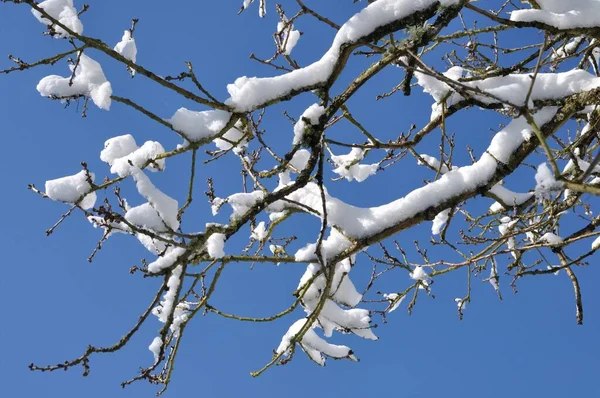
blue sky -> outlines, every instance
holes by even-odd
[[[584,295],[585,326],[576,326],[573,292],[566,274],[522,279],[514,296],[506,279],[501,280],[504,300],[500,303],[488,284],[475,280],[473,299],[460,322],[452,298],[465,295],[466,270],[436,280],[433,299],[422,296],[410,318],[403,309],[392,313],[375,331],[381,340],[374,342],[336,334],[331,342],[350,345],[362,362],[330,361],[321,369],[299,354],[288,366],[273,368],[255,380],[248,374],[268,361],[288,326],[301,316],[300,312],[271,324],[240,323],[210,315],[197,318],[190,324],[167,397],[304,396],[499,397],[591,397],[600,394],[595,378],[600,367],[598,335],[600,328],[600,293],[596,285],[600,274],[592,258],[590,266],[577,271]],[[171,149],[181,141],[176,135],[116,103],[108,113],[92,106],[84,120],[75,104],[65,109],[59,103],[39,97],[34,85],[47,74],[67,75],[67,67],[63,61],[53,66],[0,77],[0,105],[4,143],[1,163],[3,224],[2,245],[4,273],[0,280],[4,301],[0,370],[5,395],[13,397],[128,397],[151,396],[157,388],[142,382],[121,390],[119,383],[153,360],[147,347],[161,325],[152,318],[126,348],[117,354],[92,357],[90,376],[82,379],[80,369],[50,374],[32,373],[26,368],[29,363],[49,364],[79,356],[87,344],[108,345],[119,339],[151,300],[158,283],[128,274],[129,267],[151,256],[132,237],[112,237],[91,265],[86,260],[101,235],[80,214],[70,218],[49,238],[44,233],[68,207],[39,198],[25,188],[30,182],[42,187],[46,180],[78,172],[80,161],[86,161],[100,180],[109,170],[97,157],[107,138],[131,132],[139,143],[152,139]],[[184,70],[184,60],[192,61],[203,84],[219,98],[226,98],[225,85],[241,75],[270,76],[275,72],[248,59],[250,52],[267,59],[273,52],[271,36],[278,21],[271,3],[266,19],[258,19],[256,5],[238,17],[239,0],[157,2],[106,0],[91,2],[91,9],[82,17],[86,34],[115,44],[134,17],[141,19],[136,31],[139,63],[161,75],[175,75]],[[227,267],[213,306],[247,316],[266,316],[288,307],[304,267],[299,265],[258,265],[252,270],[242,263]],[[398,83],[403,74],[390,68],[372,81],[349,106],[361,122],[384,137],[395,137],[413,123],[422,124],[429,119],[431,100],[416,87],[414,99],[397,96],[375,104],[374,97]],[[41,36],[43,28],[23,5],[1,4],[0,9],[0,55],[12,54],[30,62],[66,49],[68,43]],[[373,206],[391,200],[430,176],[411,160],[406,160],[393,170],[387,170],[361,184],[341,182],[329,185],[330,192],[360,206]],[[133,98],[163,117],[170,117],[180,106],[198,108],[141,77],[130,79],[123,67],[96,53],[90,53],[103,67],[116,95]],[[221,196],[242,190],[235,158],[231,157],[199,168],[196,207],[183,222],[187,230],[202,229],[205,222],[226,220],[225,214],[213,219],[203,196],[205,178],[212,177]],[[474,109],[450,121],[448,128],[457,133],[457,149],[467,143],[480,152],[491,135],[489,129],[504,121],[489,112]],[[297,117],[314,99],[309,93],[267,112],[267,138],[282,151],[292,138],[292,127],[281,114],[282,109]],[[307,19],[296,26],[305,33],[292,55],[304,65],[317,59],[328,46],[334,32]],[[185,195],[189,160],[187,156],[168,161],[166,175],[152,175],[154,183],[181,202]],[[306,2],[340,24],[364,5],[346,0]],[[307,224],[284,225],[284,231],[313,241],[319,224],[305,216]],[[391,292],[403,290],[410,283],[406,274],[394,273],[378,289]],[[410,251],[413,239],[428,241],[429,223],[397,237]],[[364,256],[351,275],[356,285],[364,286],[372,265]],[[370,61],[355,60],[339,83],[347,82]],[[520,32],[511,38],[525,42],[539,40],[535,32]],[[135,205],[142,203],[131,185],[124,184],[123,191]],[[437,140],[424,141],[421,149],[435,153]],[[341,126],[336,133],[359,140],[358,134]],[[292,15],[296,2],[283,1],[284,9]],[[474,208],[486,209],[491,201],[480,198]],[[531,183],[512,181],[514,188],[531,188]],[[4,57],[0,69],[10,65]]]

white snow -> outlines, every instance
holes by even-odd
[[[279,189],[289,184],[290,184],[291,180],[290,174],[290,170],[286,170],[278,174],[278,179],[279,183],[277,188],[275,189]]]
[[[600,65],[600,48],[596,47],[592,50],[592,55],[594,58],[596,62],[596,65]],[[592,42],[592,44],[597,44],[597,40],[595,38]]]
[[[358,292],[348,275],[351,269],[351,263],[348,258],[336,264],[334,275],[330,292],[330,298],[334,301],[342,305],[349,307],[353,307],[359,304],[362,299],[362,295]],[[322,274],[317,277],[306,291],[303,297],[305,301],[314,301],[320,297],[326,284],[325,278]],[[303,286],[319,273],[321,266],[315,263],[312,263],[307,266],[307,270],[300,280],[299,287]]]
[[[300,346],[311,359],[322,366],[325,366],[325,358],[323,355],[335,358],[348,358],[352,360],[357,361],[350,348],[346,346],[336,345],[331,344],[319,337],[314,330],[315,326],[313,324],[304,335],[299,343]],[[308,319],[304,318],[297,321],[291,326],[283,337],[279,346],[276,351],[279,355],[290,351],[292,344],[292,340],[301,330],[305,326]]]
[[[288,24],[287,27],[285,22],[279,22],[277,26],[277,33],[283,32],[281,34],[281,42],[283,53],[286,55],[290,55],[293,49],[296,45],[301,35],[299,31],[293,29],[293,24]]]
[[[490,210],[492,213],[499,212],[505,209],[503,205],[511,206],[523,204],[533,196],[533,193],[520,193],[514,192],[506,188],[501,180],[488,191],[499,199],[503,203],[495,202],[490,206]],[[443,164],[435,157],[424,154],[419,154],[418,164],[421,165],[424,161],[430,167],[443,174],[447,173],[449,170],[447,166]],[[441,217],[438,221],[442,227],[446,220],[442,218],[443,216],[441,212],[437,217]],[[433,232],[438,227],[436,223],[436,228],[432,227],[432,232],[435,235],[440,233]],[[459,168],[456,166],[452,166],[452,171]],[[434,219],[434,224],[437,222]]]
[[[215,197],[212,202],[211,209],[213,216],[216,216],[218,213],[221,207],[226,203],[226,199]]]
[[[499,285],[498,281],[499,279],[496,267],[492,266],[490,271],[490,275],[488,279],[488,281],[492,286],[497,293],[499,290]]]
[[[37,5],[52,17],[72,31],[78,34],[82,34],[83,30],[83,26],[78,16],[78,13],[74,6],[73,0],[45,0]],[[44,18],[40,12],[32,8],[32,13],[37,20],[45,25],[49,26],[53,25],[49,19]],[[55,38],[61,38],[70,37],[70,35],[62,28],[57,25],[54,25],[54,29],[56,32]]]
[[[198,142],[212,139],[222,131],[230,120],[231,113],[219,110],[199,111],[192,111],[182,107],[176,111],[170,119],[166,119],[173,127],[177,131],[184,135],[187,141],[192,142]],[[247,145],[247,139],[243,138],[244,134],[240,130],[241,126],[239,123],[227,131],[219,138],[214,139],[215,145],[222,150],[227,150],[232,148],[232,144],[228,141],[235,143],[240,142],[233,150],[236,154]]]
[[[513,21],[528,22],[541,22],[555,27],[559,29],[568,29],[577,28],[596,27],[600,26],[600,1],[596,0],[536,0],[542,9],[538,10],[534,9],[524,10],[517,10],[512,12],[510,18]]]
[[[579,45],[585,40],[585,36],[579,36],[572,39],[567,43],[557,49],[555,53],[552,54],[551,58],[553,61],[558,59],[564,57],[574,54]]]
[[[178,334],[181,326],[184,323],[189,319],[190,311],[191,308],[189,303],[185,302],[181,302],[176,305],[175,309],[173,312],[173,321],[170,330],[176,334]]]
[[[503,236],[516,224],[518,220],[513,220],[509,217],[504,217],[501,219],[501,223],[498,227],[500,234]]]
[[[419,85],[423,87],[423,91],[431,95],[436,102],[440,102],[452,89],[448,84],[439,80],[435,77],[431,76],[420,71],[415,71],[415,76]],[[457,80],[462,77],[464,70],[461,66],[453,66],[442,74],[446,77],[452,80]]]
[[[269,244],[269,249],[272,253],[272,254],[276,256],[281,254],[285,254],[285,250],[283,246],[279,245],[271,244],[270,246]]]
[[[153,354],[155,363],[159,361],[160,351],[162,347],[163,343],[162,338],[158,336],[153,339],[153,340],[149,347],[149,349]]]
[[[451,210],[450,208],[445,210],[444,210],[436,215],[436,217],[434,218],[431,230],[433,235],[439,235],[441,232],[449,217],[449,215]]]
[[[377,336],[372,332],[370,312],[366,309],[352,308],[346,310],[342,308],[332,300],[326,299],[318,318],[320,324],[323,328],[325,337],[330,337],[335,329],[344,332],[349,331],[360,337],[371,340],[378,340]],[[312,313],[316,308],[318,300],[304,300],[305,311],[308,314]]]
[[[237,154],[245,147],[247,146],[248,142],[242,131],[240,131],[241,126],[237,123],[235,127],[231,128],[220,137],[222,138],[216,138],[214,141],[215,145],[221,150],[228,150],[232,148],[232,151]]]
[[[295,145],[301,142],[306,130],[307,126],[305,119],[309,121],[311,125],[315,125],[319,123],[319,118],[324,114],[325,108],[315,103],[313,104],[305,110],[297,122],[294,127],[294,135],[293,144]]]
[[[174,307],[175,301],[177,297],[179,286],[181,282],[182,267],[183,266],[179,265],[173,269],[167,281],[167,287],[168,289],[165,293],[159,307],[154,308],[153,314],[154,314],[158,317],[160,322],[166,323],[168,319],[170,314],[174,311]]]
[[[83,170],[76,174],[52,180],[46,181],[45,186],[45,192],[50,199],[67,203],[77,203],[81,208],[88,209],[93,207],[96,201],[96,193],[94,192],[89,193],[92,188],[88,181],[88,176],[85,170]],[[88,173],[92,183],[94,179],[94,173]]]
[[[494,212],[501,211],[505,205],[510,207],[515,206],[521,205],[531,198],[535,194],[530,192],[526,193],[517,193],[510,190],[505,187],[502,184],[498,183],[491,188],[489,192],[494,195],[500,199],[502,203],[496,202],[490,207],[490,211]]]
[[[559,236],[551,232],[546,232],[540,239],[541,242],[545,242],[549,244],[550,245],[559,245],[563,243],[563,239]]]
[[[531,94],[530,101],[557,99],[580,92],[590,90],[600,86],[600,78],[586,71],[578,69],[574,69],[570,71],[558,73],[538,73]],[[506,76],[502,76],[467,82],[462,82],[462,86],[476,88],[483,92],[488,93],[502,100],[517,106],[523,106],[532,81],[531,74],[511,74]],[[423,86],[424,91],[431,93],[437,101],[432,106],[431,120],[441,113],[441,107],[437,99],[441,94],[446,94],[448,85],[428,75],[426,79],[422,79],[417,82]],[[469,95],[485,103],[497,103],[496,99],[470,91]],[[461,95],[455,92],[446,101],[448,106],[455,104],[463,99]]]
[[[162,256],[157,258],[154,262],[148,264],[148,272],[153,274],[158,273],[165,269],[170,267],[185,253],[185,249],[177,247],[170,250]]]
[[[600,248],[600,236],[599,236],[592,242],[591,246],[592,250],[598,250],[596,249]]]
[[[114,50],[120,54],[125,58],[135,63],[136,62],[137,50],[135,39],[132,36],[130,30],[125,30],[123,35],[121,41],[115,45]]]
[[[104,149],[102,150],[100,155],[100,159],[105,162],[112,166],[113,162],[117,159],[124,157],[139,149],[133,136],[129,134],[120,136],[114,137],[107,140],[104,145]]]
[[[152,206],[150,203],[145,203],[139,206],[129,208],[125,214],[125,219],[133,225],[155,233],[160,236],[162,232],[167,232],[167,227],[158,213]],[[167,243],[158,239],[153,238],[143,233],[136,233],[136,236],[141,243],[150,251],[156,254],[163,252],[166,249]]]
[[[556,268],[559,268],[557,271],[553,272],[553,275],[559,275],[560,272],[560,265],[555,265],[557,266],[551,265],[547,265],[546,268],[548,270],[552,270]]]
[[[454,300],[456,303],[459,310],[461,311],[465,309],[467,305],[467,301],[461,298],[455,298]]]
[[[130,228],[126,224],[122,222],[108,221],[105,218],[96,216],[88,216],[87,219],[92,224],[94,228],[101,228],[106,230],[110,229],[110,231],[107,236],[107,237],[111,235],[116,232],[117,233],[131,233]]]
[[[153,141],[147,141],[141,147],[136,149],[132,152],[122,157],[111,159],[107,152],[103,156],[111,161],[107,162],[111,165],[111,173],[117,174],[121,177],[125,177],[132,174],[137,170],[149,163],[148,169],[152,171],[163,171],[165,167],[165,159],[156,159],[157,156],[165,152],[164,148],[159,142]],[[126,148],[120,146],[119,150],[128,149],[132,149],[131,143],[128,139]],[[109,149],[112,143],[106,142],[110,145],[104,149],[109,150],[113,156],[116,152]],[[135,146],[135,141],[132,142]],[[123,141],[118,142],[123,143]]]
[[[233,210],[231,217],[233,219],[241,216],[251,208],[257,202],[264,198],[264,192],[260,191],[254,191],[249,193],[238,193],[231,195],[227,198],[227,203],[230,204]]]
[[[556,180],[554,175],[546,163],[543,163],[538,166],[535,177],[536,182],[535,193],[537,200],[545,199],[549,198],[552,192],[562,189],[563,184],[559,181]]]
[[[384,298],[388,300],[392,306],[388,311],[388,313],[390,313],[396,310],[405,298],[407,296],[403,295],[400,298],[400,295],[396,293],[391,293],[389,294],[383,294]]]
[[[297,170],[301,171],[305,169],[308,163],[310,157],[310,153],[308,150],[304,149],[299,149],[294,155],[290,161],[289,164]]]
[[[181,327],[189,318],[192,303],[184,301],[175,304],[177,297],[177,291],[182,280],[182,266],[180,265],[173,270],[167,282],[167,289],[162,300],[159,305],[152,309],[152,314],[158,317],[159,321],[163,323],[167,322],[170,314],[172,314],[172,320],[169,328],[174,335],[178,335]],[[157,345],[158,349],[160,349],[160,345]]]
[[[217,233],[212,233],[208,238],[206,242],[207,250],[208,253],[211,258],[220,258],[225,255],[224,250],[224,245],[226,238],[225,234]]]
[[[135,181],[138,191],[156,211],[166,226],[176,231],[179,226],[178,213],[178,202],[155,187],[141,168],[148,164],[147,168],[153,171],[162,171],[165,167],[165,159],[156,159],[157,156],[165,152],[164,147],[157,141],[148,141],[138,148],[133,137],[129,134],[108,139],[105,143],[105,147],[99,158],[111,165],[111,172],[123,177],[132,176]]]
[[[99,63],[82,53],[80,53],[79,63],[75,69],[75,65],[69,65],[72,73],[75,70],[75,75],[70,86],[71,76],[63,77],[56,75],[45,76],[37,85],[37,90],[42,96],[49,97],[57,97],[61,98],[82,95],[91,98],[95,105],[104,110],[110,110],[112,90],[110,82],[108,82]]]
[[[173,128],[184,135],[189,142],[197,142],[205,139],[209,139],[219,133],[227,124],[231,116],[229,112],[219,110],[201,111],[202,112],[192,111],[182,107],[178,109],[172,117],[166,121],[172,124]]]
[[[362,164],[354,164],[348,168],[345,166],[339,166],[335,169],[333,171],[337,174],[344,177],[348,181],[356,180],[357,182],[361,182],[365,180],[370,176],[375,174],[378,168],[378,164],[370,164],[366,165]]]
[[[345,259],[336,264],[332,286],[333,286],[332,293],[332,299],[341,304],[349,307],[353,307],[359,304],[362,299],[362,295],[357,290],[348,275],[352,267],[351,263],[349,259]]]
[[[287,211],[283,211],[281,212],[271,212],[269,215],[269,217],[270,221],[274,222],[286,216],[288,213]]]
[[[325,260],[333,255],[350,247],[352,242],[336,229],[334,228],[330,228],[328,237],[322,241],[321,250],[321,255]],[[316,258],[317,243],[311,243],[300,249],[295,254],[295,259],[298,261],[309,261]]]
[[[167,226],[173,230],[177,230],[179,226],[179,220],[177,219],[178,211],[178,202],[174,199],[165,194],[155,187],[143,171],[133,168],[133,175],[138,191],[152,206],[158,213]]]
[[[425,281],[427,280],[429,276],[422,266],[417,266],[410,275],[412,279],[421,281]]]
[[[587,172],[591,165],[590,163],[580,158],[578,149],[575,149],[575,157],[578,168],[585,173]],[[563,169],[562,173],[567,173],[575,169],[575,165],[573,159],[570,159]],[[596,165],[591,172],[596,174],[600,173],[600,166]]]
[[[266,13],[266,0],[260,0],[259,3],[259,15],[261,18],[265,17]],[[254,2],[254,0],[244,0],[242,5],[242,9],[245,10],[250,4]]]
[[[430,167],[443,174],[447,173],[449,171],[448,167],[444,164],[440,164],[442,163],[435,157],[425,154],[421,154],[419,155],[420,159],[419,158],[417,162],[419,165],[423,165],[423,160]]]
[[[417,11],[423,10],[436,4],[437,0],[379,0],[370,4],[352,17],[339,29],[328,51],[323,55],[321,59],[307,66],[276,77],[263,78],[253,77],[249,78],[245,76],[236,79],[234,83],[227,86],[230,97],[226,103],[234,107],[236,111],[241,112],[251,111],[260,107],[270,101],[302,88],[314,87],[326,81],[331,75],[340,55],[342,45],[355,42],[361,38],[372,33],[378,28],[394,21],[402,19]],[[459,0],[440,0],[439,3],[444,6],[456,4]]]
[[[131,224],[151,230],[161,232],[166,231],[166,227],[163,220],[160,217],[157,211],[152,207],[150,203],[143,203],[145,204],[128,209],[125,215],[125,219],[131,223]]]
[[[499,233],[503,236],[510,232],[519,220],[514,220],[509,217],[504,217],[501,219],[501,223],[498,227]],[[514,237],[510,236],[507,240],[507,246],[510,251],[511,249],[511,255],[516,259],[518,258],[517,251],[513,250],[516,246],[516,242]]]
[[[371,319],[369,311],[357,308],[343,309],[339,306],[354,307],[360,303],[362,296],[356,289],[349,278],[348,274],[351,269],[350,259],[346,259],[336,264],[330,291],[318,317],[318,323],[323,328],[325,337],[330,337],[335,329],[344,332],[351,332],[361,337],[374,340],[378,339],[372,332],[370,323]],[[317,307],[327,283],[324,275],[320,273],[321,268],[320,264],[310,263],[300,281],[298,289],[306,289],[302,298],[302,304],[307,314],[311,314]],[[311,279],[312,283],[307,286]]]
[[[267,237],[267,230],[265,226],[265,222],[261,221],[253,230],[251,234],[251,238],[261,242]]]
[[[134,234],[139,241],[146,249],[154,254],[159,254],[163,252],[167,248],[168,244],[161,240],[152,237],[141,232]],[[156,234],[161,235],[168,238],[170,236],[163,234]]]
[[[557,99],[580,92],[590,90],[600,86],[600,79],[588,72],[580,69],[572,69],[574,70],[558,73],[540,73],[537,75],[531,96],[531,100]],[[513,74],[503,77],[496,77],[479,81],[464,83],[470,86],[475,86],[486,92],[517,105],[523,105],[529,88],[531,84],[530,74]],[[494,100],[481,98],[485,102],[495,102]]]
[[[489,209],[490,213],[496,213],[501,212],[506,209],[504,207],[504,206],[498,202],[494,202],[490,207]]]
[[[336,167],[333,172],[343,177],[349,181],[356,180],[357,182],[361,182],[365,180],[370,176],[375,174],[379,166],[378,164],[360,164],[359,162],[364,158],[366,154],[364,150],[360,148],[353,148],[347,155],[331,155],[331,159],[335,163]]]

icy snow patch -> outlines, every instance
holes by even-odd
[[[75,8],[72,0],[46,0],[38,4],[39,7],[63,25],[72,31],[78,34],[82,34],[83,30],[83,25],[79,19],[77,10]],[[32,9],[32,13],[37,20],[47,26],[53,26],[52,22],[44,17],[42,15],[39,11]],[[64,29],[57,25],[54,25],[54,29],[56,33],[56,38],[63,38],[71,36]]]
[[[536,0],[542,9],[517,10],[512,12],[510,18],[512,21],[525,22],[541,22],[555,27],[559,29],[566,29],[596,27],[600,26],[600,1],[596,0]]]
[[[80,52],[78,65],[69,65],[72,73],[75,69],[75,75],[71,82],[71,76],[67,77],[63,77],[56,75],[45,76],[37,85],[37,90],[42,96],[63,98],[81,95],[91,98],[95,105],[104,110],[110,110],[112,90],[110,82],[108,82],[99,63]]]
[[[46,193],[50,199],[63,202],[75,204],[80,198],[79,206],[85,209],[93,208],[96,200],[96,193],[92,192],[86,195],[92,188],[88,181],[88,176],[87,171],[83,170],[76,174],[52,180],[46,181],[45,186]],[[88,173],[92,183],[94,179],[94,173]]]
[[[121,41],[115,45],[114,50],[120,54],[127,59],[134,63],[136,62],[137,50],[135,39],[131,35],[131,30],[125,30],[123,35]]]

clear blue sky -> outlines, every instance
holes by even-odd
[[[242,324],[213,316],[199,317],[190,325],[167,397],[375,396],[426,397],[600,397],[600,388],[595,378],[600,367],[600,289],[596,288],[600,274],[593,258],[589,267],[578,271],[584,296],[585,326],[576,326],[573,292],[566,274],[521,280],[518,295],[513,295],[506,279],[501,280],[504,300],[500,303],[489,285],[476,280],[472,301],[460,323],[452,298],[465,295],[465,272],[439,279],[434,286],[435,299],[422,297],[410,318],[402,308],[388,316],[388,323],[377,328],[378,342],[336,334],[331,342],[350,345],[362,362],[328,361],[326,368],[315,366],[301,353],[287,366],[274,368],[255,380],[248,373],[266,363],[290,324],[303,315],[299,312],[272,324]],[[116,354],[92,357],[90,377],[82,378],[80,368],[52,374],[31,373],[27,368],[28,363],[50,364],[80,355],[87,344],[109,345],[119,339],[151,300],[157,282],[129,275],[128,268],[150,254],[131,237],[113,237],[91,265],[86,260],[102,232],[93,229],[80,213],[69,219],[49,238],[44,233],[68,207],[39,198],[26,189],[28,182],[43,187],[46,180],[78,172],[84,159],[101,180],[109,169],[97,158],[106,138],[131,132],[139,143],[152,138],[170,149],[181,141],[172,133],[114,102],[110,113],[91,107],[85,120],[75,105],[65,109],[58,103],[40,97],[34,86],[47,74],[67,75],[65,63],[0,77],[0,108],[3,148],[0,164],[1,188],[3,273],[0,282],[4,305],[0,337],[4,345],[0,357],[1,392],[6,397],[150,397],[157,389],[142,381],[122,391],[119,383],[153,360],[147,348],[161,325],[152,318],[127,348]],[[265,58],[271,56],[276,17],[272,3],[266,19],[258,19],[255,3],[245,14],[235,15],[242,1],[103,1],[90,1],[91,9],[82,17],[86,34],[116,44],[133,17],[138,18],[138,62],[161,75],[175,75],[184,70],[186,59],[193,62],[201,80],[218,98],[226,98],[225,85],[241,75],[269,76],[275,72],[248,59],[250,52]],[[214,305],[227,311],[250,316],[264,316],[286,308],[304,268],[298,265],[259,265],[251,272],[246,265],[234,264],[227,269]],[[367,127],[392,139],[412,123],[423,124],[429,117],[431,98],[419,94],[408,99],[400,96],[375,104],[374,96],[397,84],[403,73],[390,69],[364,88],[350,107]],[[0,15],[0,70],[8,66],[7,53],[31,61],[67,49],[67,43],[41,36],[44,27],[33,18],[25,5],[1,4]],[[362,184],[330,183],[330,191],[359,206],[377,206],[405,192],[404,184],[416,185],[430,176],[409,159],[394,171],[388,170]],[[131,80],[123,67],[96,53],[88,54],[101,62],[116,94],[134,99],[166,118],[181,106],[194,107],[139,76]],[[184,221],[184,227],[201,230],[205,222],[225,219],[210,216],[202,193],[205,179],[212,175],[222,196],[241,190],[233,158],[199,168],[195,220]],[[477,109],[451,121],[448,128],[457,133],[457,149],[467,143],[480,151],[501,119]],[[280,112],[285,109],[297,117],[315,99],[308,93],[267,113],[268,138],[281,149],[291,141],[292,129]],[[334,32],[307,19],[296,27],[305,32],[293,54],[304,65],[317,59],[328,46]],[[189,158],[168,161],[165,176],[152,175],[154,183],[181,201],[185,193]],[[365,4],[348,0],[306,1],[340,24]],[[389,292],[402,290],[409,284],[407,275],[395,273],[378,289]],[[351,276],[356,285],[363,287],[372,264],[364,257]],[[397,238],[410,250],[412,239],[428,240],[429,224]],[[347,82],[366,61],[355,61],[340,81]],[[122,188],[134,205],[142,203],[130,184]],[[514,40],[538,40],[533,32],[514,34]],[[437,141],[424,142],[421,151],[435,153]],[[296,224],[286,230],[314,241],[315,234],[301,235]],[[284,9],[292,15],[296,2],[283,1]],[[485,209],[491,202],[482,198],[480,208]],[[307,226],[318,227],[312,219]]]

